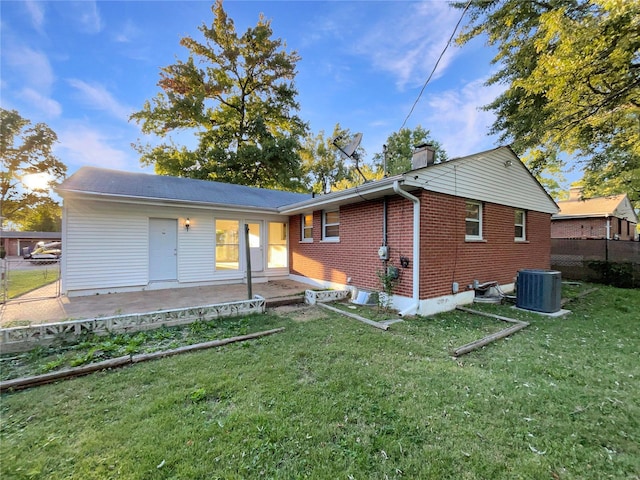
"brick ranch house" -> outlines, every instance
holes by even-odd
[[[30,251],[34,250],[39,242],[43,242],[47,243],[61,240],[61,232],[32,232],[10,231],[0,231],[0,244],[4,247],[5,251],[8,256],[22,256],[25,252],[25,248]]]
[[[552,216],[551,238],[588,239],[631,240],[637,240],[637,230],[638,218],[628,197],[624,194],[583,199],[581,187],[570,188],[569,200],[558,202],[560,211]]]
[[[379,275],[388,265],[398,269],[399,277],[394,290],[393,305],[404,314],[434,314],[473,301],[474,292],[470,285],[495,280],[507,291],[513,288],[517,271],[525,268],[548,269],[550,265],[550,218],[559,208],[509,147],[501,147],[439,164],[422,164],[408,172],[341,191],[318,196],[253,188],[229,184],[84,167],[66,180],[57,190],[64,199],[63,220],[62,292],[75,295],[246,282],[247,245],[254,282],[291,278],[317,287],[348,288],[354,290],[381,291]]]

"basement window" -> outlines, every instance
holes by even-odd
[[[313,213],[301,214],[301,242],[313,242]]]
[[[465,232],[465,240],[471,241],[478,240],[482,240],[482,205],[480,202],[468,201],[466,203]]]
[[[515,210],[515,241],[526,241],[526,216],[525,211],[521,210]]]
[[[323,211],[323,241],[339,241],[339,223],[340,225],[339,211],[338,210],[334,211]]]

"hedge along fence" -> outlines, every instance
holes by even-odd
[[[562,278],[600,283],[622,288],[640,288],[640,242],[624,241],[614,241],[602,239],[552,239],[551,248],[551,267],[562,272]]]
[[[130,314],[70,321],[9,328],[0,330],[0,353],[12,353],[28,351],[38,346],[46,346],[56,342],[71,341],[80,336],[89,334],[100,335],[121,332],[134,332],[159,328],[163,326],[173,326],[189,324],[193,322],[258,313],[264,313],[266,301],[263,297],[256,295],[253,299],[240,301],[136,314]]]

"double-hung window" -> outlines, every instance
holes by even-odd
[[[313,242],[313,216],[312,212],[307,214],[301,214],[301,242]]]
[[[479,202],[471,201],[467,201],[466,204],[465,229],[465,240],[482,240],[482,204]]]
[[[526,241],[526,216],[525,211],[521,210],[515,210],[515,241]]]
[[[336,211],[323,211],[323,240],[328,241],[339,241],[339,226],[340,222],[339,211],[335,210]]]

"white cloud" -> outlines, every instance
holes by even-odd
[[[24,4],[31,18],[33,26],[37,31],[41,32],[44,24],[44,7],[38,2],[30,0],[25,0]]]
[[[368,27],[366,36],[362,37],[356,46],[356,53],[369,57],[375,67],[395,74],[398,88],[402,89],[407,84],[415,85],[422,84],[430,73],[447,42],[460,15],[459,11],[442,2],[423,2],[412,6],[411,10],[395,9],[396,14],[392,17],[387,17]],[[440,62],[435,78],[441,75],[450,63],[457,52],[451,46]]]
[[[87,0],[83,1],[70,2],[70,14],[75,18],[79,25],[80,29],[83,33],[94,34],[99,33],[102,29],[102,22],[96,1],[90,1]]]
[[[133,113],[134,109],[119,102],[104,86],[96,84],[90,84],[78,79],[69,79],[68,83],[79,92],[81,100],[90,107],[95,109],[104,111],[117,118],[124,121],[128,121],[128,117]]]
[[[55,77],[48,58],[44,53],[36,51],[24,46],[15,47],[3,50],[8,66],[18,73],[22,76],[21,83],[45,93],[49,92],[55,80]]]
[[[59,117],[62,113],[62,107],[59,102],[43,95],[38,91],[31,88],[23,88],[20,93],[20,97],[29,103],[50,118]]]
[[[56,147],[56,154],[73,172],[75,166],[90,165],[129,171],[134,170],[138,163],[133,150],[127,151],[112,147],[111,144],[129,145],[120,138],[111,137],[102,129],[98,131],[81,124],[72,124],[58,132],[59,143]]]
[[[491,102],[504,91],[505,87],[501,85],[485,86],[486,77],[472,81],[466,84],[460,89],[450,89],[428,97],[425,102],[418,117],[426,119],[423,126],[430,129],[433,138],[441,143],[451,159],[495,147],[496,137],[487,135],[495,119],[495,115],[491,112],[480,109]]]
[[[140,35],[140,31],[137,27],[131,20],[127,20],[121,28],[117,31],[113,33],[113,40],[118,43],[130,43],[136,39]]]

